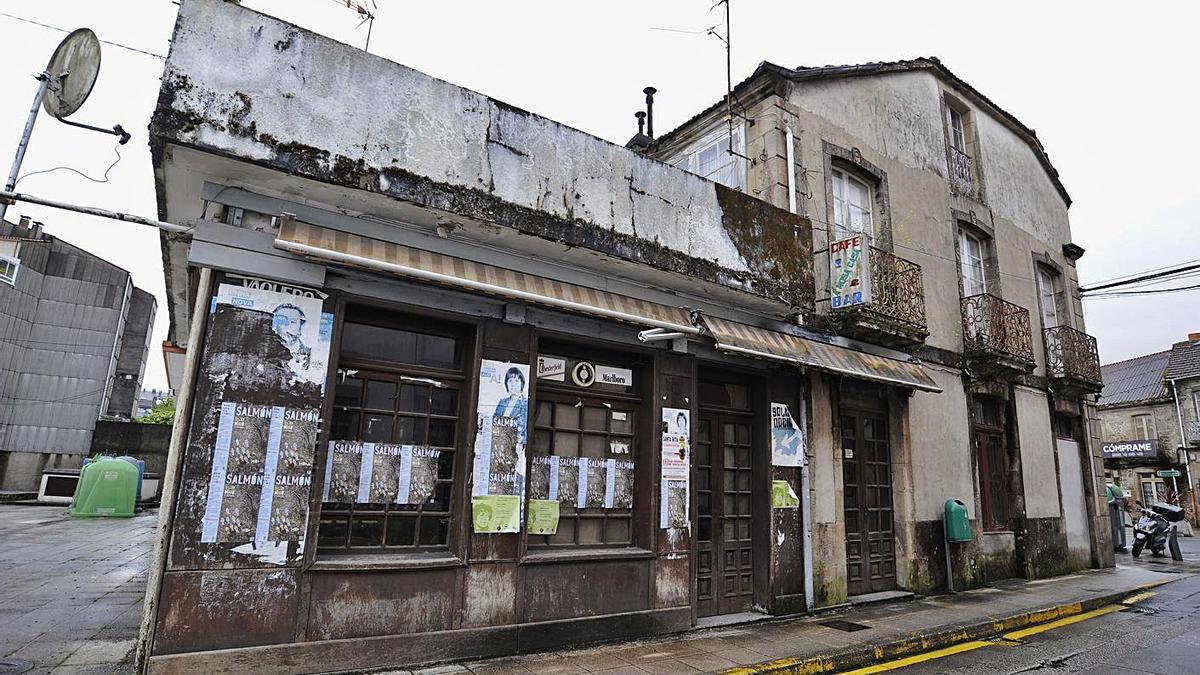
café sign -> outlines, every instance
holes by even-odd
[[[831,294],[830,301],[832,309],[844,308],[871,302],[871,290],[869,270],[870,248],[862,234],[832,242],[829,246],[829,253]]]
[[[1152,439],[1135,440],[1102,443],[1102,459],[1154,459],[1158,457],[1157,441]]]

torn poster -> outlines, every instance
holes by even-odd
[[[213,301],[213,311],[220,304],[271,314],[271,328],[291,355],[286,368],[293,382],[313,383],[324,390],[334,317],[332,313],[322,313],[322,298],[311,297],[222,283]]]
[[[477,410],[477,432],[474,444],[473,496],[501,495],[517,497],[519,501],[524,499],[525,483],[525,447],[527,439],[528,400],[527,387],[530,366],[483,359],[480,368],[479,391]]]
[[[661,424],[660,524],[660,528],[689,528],[688,501],[690,466],[690,411],[685,409],[668,408],[664,407],[662,411]]]
[[[801,505],[798,497],[788,480],[772,480],[771,497],[771,504],[772,508],[783,509],[797,508]]]
[[[771,407],[771,425],[772,463],[776,466],[788,466],[792,467],[805,466],[807,462],[807,445],[803,431],[792,417],[787,404],[772,402]]]

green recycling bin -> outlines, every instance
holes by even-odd
[[[953,543],[971,542],[973,538],[965,504],[961,501],[956,499],[950,499],[945,502],[944,513],[945,536],[947,541]]]
[[[83,467],[69,513],[74,517],[133,517],[138,484],[138,468],[127,461],[110,457],[100,457]]]

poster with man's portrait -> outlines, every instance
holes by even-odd
[[[272,330],[288,353],[286,367],[293,381],[315,384],[323,389],[332,334],[333,314],[322,312],[323,300],[318,297],[287,293],[231,284],[221,283],[214,301],[214,310],[217,305],[228,305],[242,309],[270,314]]]

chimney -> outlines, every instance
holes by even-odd
[[[31,228],[30,237],[34,239],[41,239],[44,225],[41,221],[34,221]]]
[[[646,135],[652,139],[654,138],[653,115],[653,97],[657,90],[651,86],[643,89],[646,96]]]
[[[19,221],[18,228],[26,230],[30,229],[30,222],[31,218],[26,215],[21,215]]]
[[[1193,343],[1200,342],[1200,333],[1188,333],[1188,342]]]
[[[637,118],[638,128],[638,135],[644,135],[646,112],[640,111],[635,113],[635,117]]]

